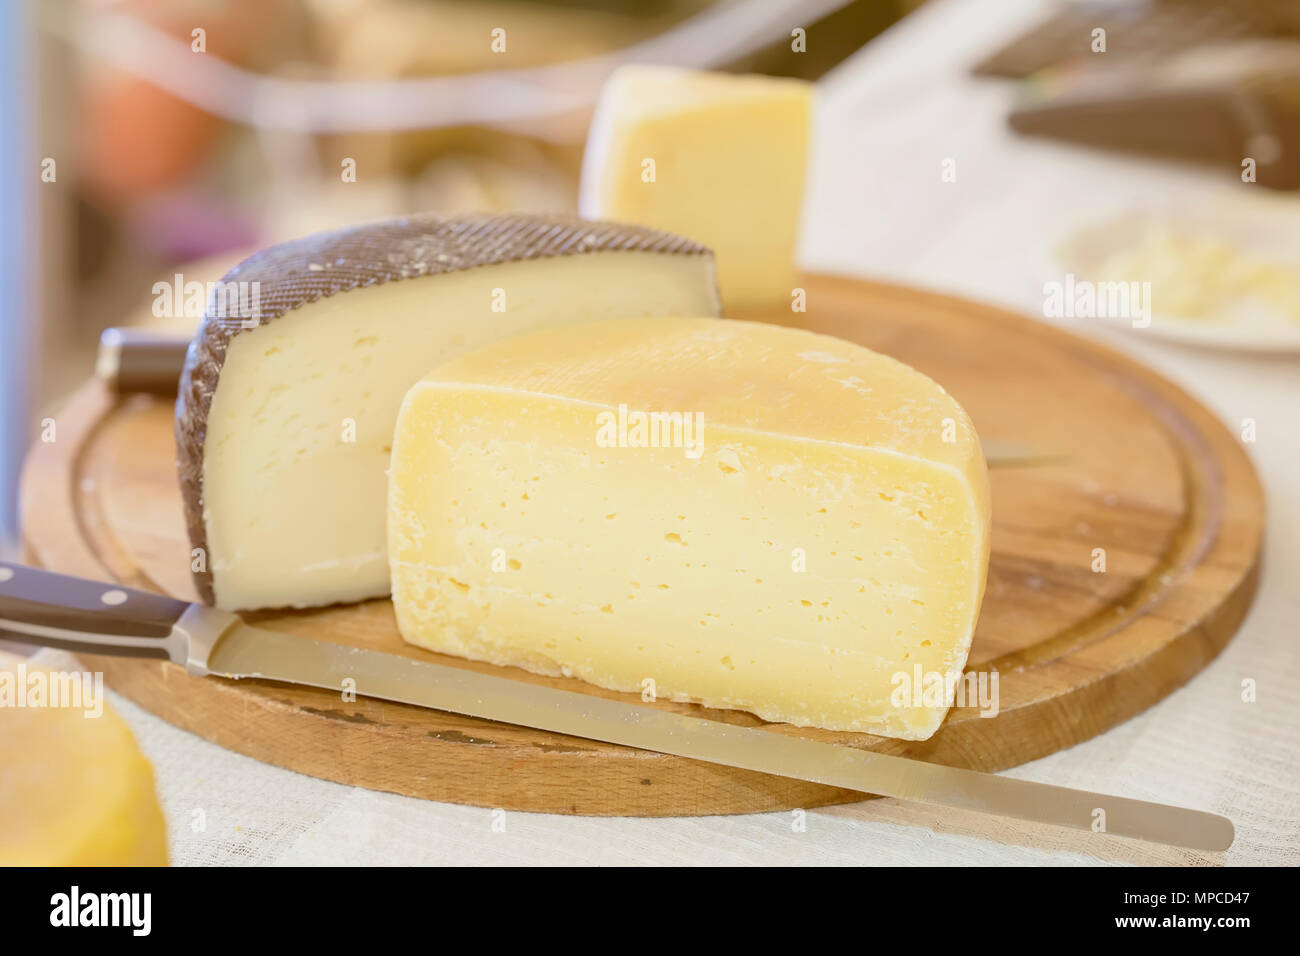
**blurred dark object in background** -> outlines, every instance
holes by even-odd
[[[1011,112],[1010,126],[1023,133],[1046,136],[1086,145],[1210,163],[1241,174],[1244,164],[1253,164],[1251,181],[1276,189],[1300,189],[1300,40],[1256,40],[1200,47],[1151,64],[1126,62],[1032,85],[1028,103]],[[1060,88],[1035,97],[1034,93],[1054,85]]]
[[[1300,0],[1087,0],[1070,3],[975,66],[976,75],[1022,79],[1021,104],[1009,115],[1010,126],[1021,133],[1049,137],[1080,145],[1211,164],[1251,182],[1278,189],[1300,189]]]
[[[1091,57],[1094,29],[1105,29],[1107,58],[1154,60],[1204,45],[1240,39],[1300,38],[1300,2],[1289,0],[1095,0],[1068,3],[1059,11],[975,66],[975,74],[1019,79],[1048,68]]]

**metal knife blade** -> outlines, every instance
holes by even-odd
[[[467,715],[916,802],[977,811],[1089,831],[1103,818],[1105,833],[1203,850],[1224,850],[1233,842],[1234,830],[1228,818],[1204,812],[988,774],[663,711],[635,704],[532,684],[470,670],[259,629],[240,622],[223,634],[209,657],[208,670],[215,674],[271,679],[340,691],[346,678],[354,679],[356,693]]]
[[[37,642],[92,653],[147,655],[170,659],[195,674],[274,680],[342,692],[345,686],[363,695],[879,795],[1210,851],[1227,849],[1234,837],[1230,820],[1214,814],[966,770],[814,740],[805,737],[664,711],[636,703],[552,688],[479,671],[253,627],[235,614],[125,587],[52,573],[23,565],[0,563],[0,632],[11,632]]]
[[[1001,469],[1051,466],[1068,463],[1069,455],[1063,452],[1039,449],[1017,442],[985,439],[981,441],[987,467],[991,469]]]

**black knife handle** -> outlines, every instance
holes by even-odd
[[[190,606],[186,602],[113,584],[62,575],[19,564],[0,562],[0,631],[11,633],[28,642],[61,647],[82,652],[174,657],[173,627]]]

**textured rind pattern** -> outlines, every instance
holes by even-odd
[[[253,330],[294,309],[329,296],[388,282],[430,276],[515,261],[619,251],[712,256],[708,248],[692,240],[650,228],[563,215],[499,214],[450,219],[431,215],[411,216],[313,235],[263,250],[228,271],[221,282],[259,282],[258,323],[246,329],[240,319],[221,316],[212,300],[189,347],[179,383],[175,422],[178,472],[190,544],[204,555],[193,576],[201,599],[211,605],[215,600],[203,513],[203,458],[208,414],[232,337]]]

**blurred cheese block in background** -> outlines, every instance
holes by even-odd
[[[989,492],[979,440],[964,410],[939,385],[897,361],[832,337],[763,324],[711,319],[663,319],[560,328],[504,341],[449,362],[412,388],[404,401],[394,437],[389,506],[389,540],[397,621],[406,641],[441,652],[585,680],[607,688],[747,710],[774,721],[924,740],[939,726],[948,705],[893,700],[897,675],[921,672],[954,681],[963,671],[984,588],[989,549]]]
[[[155,792],[153,773],[123,720],[101,701],[102,713],[80,706],[48,706],[55,692],[48,690],[37,701],[35,685],[48,689],[71,681],[81,686],[82,674],[50,671],[12,655],[0,654],[0,822],[0,866],[98,866],[167,865],[165,823]],[[18,707],[15,694],[25,703]]]
[[[389,589],[384,513],[390,444],[398,409],[407,389],[437,364],[503,337],[562,323],[664,315],[719,314],[712,254],[694,241],[641,227],[585,221],[571,216],[502,215],[447,219],[429,216],[392,220],[298,240],[257,254],[225,275],[223,291],[239,298],[239,308],[209,308],[187,358],[179,389],[176,432],[181,483],[198,587],[202,599],[228,609],[320,605],[383,596]]]
[[[635,222],[689,236],[711,247],[717,256],[721,294],[727,310],[788,305],[796,282],[795,255],[803,192],[813,86],[805,81],[753,75],[740,76],[663,67],[627,66],[616,71],[603,90],[594,115],[585,154],[580,191],[580,210],[583,215]]]

